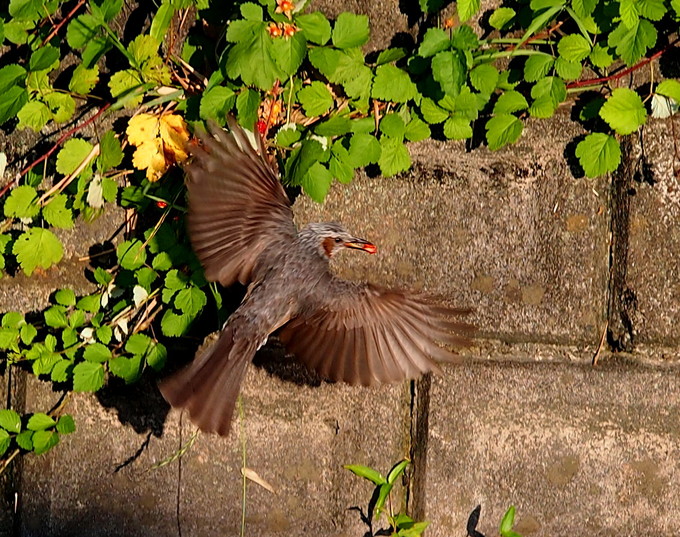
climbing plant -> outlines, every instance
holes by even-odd
[[[64,255],[59,231],[97,218],[110,203],[126,209],[126,232],[113,251],[89,256],[93,292],[79,297],[71,288],[54,292],[51,306],[38,313],[5,312],[0,321],[0,365],[23,368],[70,391],[98,391],[112,376],[133,383],[147,370],[158,371],[165,365],[167,342],[183,336],[206,307],[222,307],[219,291],[207,282],[186,238],[184,186],[179,165],[186,159],[191,130],[208,119],[224,125],[227,114],[234,114],[242,125],[263,135],[278,158],[285,181],[321,203],[333,182],[350,183],[359,167],[376,166],[385,177],[406,171],[411,165],[408,144],[432,137],[468,141],[471,147],[485,144],[493,151],[518,141],[528,118],[548,119],[561,107],[577,103],[575,118],[584,128],[573,155],[589,178],[616,170],[622,156],[618,137],[636,132],[652,117],[667,118],[678,110],[680,86],[671,69],[677,56],[679,0],[512,0],[482,14],[479,0],[420,0],[421,20],[416,41],[367,53],[371,23],[365,15],[344,12],[332,21],[305,1],[265,0],[238,3],[231,8],[209,0],[171,0],[131,7],[120,0],[12,0],[0,10],[0,127],[7,134],[25,130],[51,135],[48,149],[30,163],[8,162],[0,151],[1,201],[4,218],[0,232],[0,270],[32,276],[59,263]],[[22,451],[45,452],[76,425],[59,411],[23,416],[8,408],[0,412],[0,455],[7,461]]]

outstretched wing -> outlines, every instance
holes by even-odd
[[[268,161],[261,138],[257,136],[259,155],[251,145],[245,132],[239,127],[231,116],[228,120],[230,129],[229,133],[214,125],[209,126],[212,134],[198,134],[204,145],[191,148],[194,158],[187,168],[189,178],[187,185],[189,196],[188,228],[193,247],[205,270],[206,279],[228,286],[236,281],[246,284],[250,281],[252,271],[262,250],[269,244],[294,239],[297,233],[294,225],[290,202],[279,180],[275,167]]]
[[[325,286],[324,293],[318,293],[318,299],[307,304],[301,315],[288,322],[279,333],[280,338],[290,352],[325,378],[366,386],[415,378],[424,373],[439,370],[435,361],[454,361],[457,355],[437,343],[458,347],[468,346],[471,342],[466,338],[475,330],[472,325],[450,319],[470,312],[469,310],[452,309],[436,305],[429,296],[387,289],[369,284],[360,284],[338,279],[329,274]]]

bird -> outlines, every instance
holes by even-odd
[[[329,261],[342,250],[356,250],[376,254],[377,247],[367,240],[353,236],[338,222],[311,223],[298,230],[293,219],[292,204],[282,184],[275,159],[269,157],[262,136],[250,135],[229,115],[228,132],[212,122],[207,132],[196,130],[200,142],[191,144],[192,161],[187,165],[188,236],[208,280],[227,287],[238,282],[247,286],[247,293],[236,311],[227,319],[216,342],[186,366],[158,383],[162,395],[172,407],[188,410],[191,421],[202,431],[227,436],[247,365],[272,334],[276,334],[288,352],[323,378],[355,385],[370,386],[418,378],[422,374],[441,371],[436,363],[456,361],[457,355],[441,345],[457,348],[468,346],[475,327],[459,319],[471,310],[445,307],[426,294],[342,279],[333,273]]]

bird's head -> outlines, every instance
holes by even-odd
[[[344,227],[337,223],[313,223],[304,228],[300,233],[303,240],[315,248],[321,257],[329,259],[336,253],[344,248],[348,248],[362,250],[372,254],[376,253],[377,247],[373,244],[363,239],[357,238],[348,233]]]

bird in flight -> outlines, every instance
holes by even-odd
[[[228,286],[238,282],[247,286],[247,295],[224,325],[218,340],[189,364],[160,383],[161,394],[174,407],[187,409],[193,422],[203,431],[227,436],[246,366],[274,332],[292,355],[326,379],[367,386],[416,378],[425,373],[439,370],[436,361],[453,361],[457,355],[438,344],[456,347],[468,346],[473,326],[454,319],[470,311],[439,306],[427,295],[344,280],[332,274],[328,261],[341,250],[350,249],[376,253],[376,245],[352,235],[339,223],[312,223],[299,230],[294,225],[291,203],[279,179],[276,165],[268,157],[261,137],[256,137],[257,150],[250,142],[247,134],[230,116],[228,132],[212,124],[209,133],[199,133],[202,145],[192,146],[193,160],[188,167],[188,229],[193,248],[203,266],[207,279]]]

